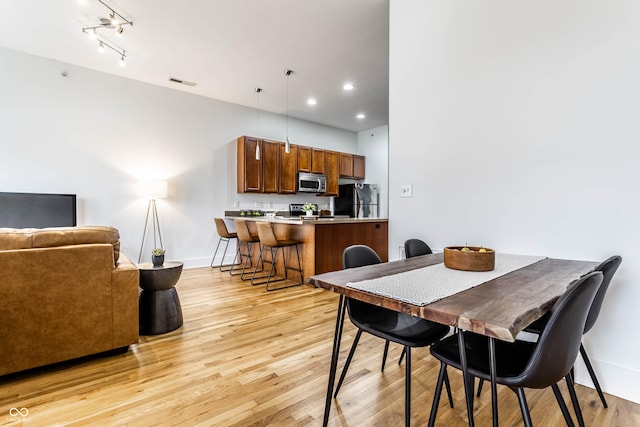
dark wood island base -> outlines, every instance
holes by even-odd
[[[271,221],[277,239],[293,239],[302,242],[299,248],[304,278],[308,278],[313,275],[342,269],[342,253],[348,246],[358,244],[366,245],[374,249],[383,261],[388,261],[388,220],[371,218],[363,219],[355,218],[303,220],[283,220],[264,218],[226,217],[230,223],[233,219],[245,219],[251,233],[257,233],[255,221]],[[295,250],[287,254],[287,265],[297,265],[295,258]],[[278,272],[283,271],[283,265],[280,259],[276,268]],[[299,280],[297,272],[290,275],[291,280]],[[257,251],[255,251],[253,259],[257,259]]]

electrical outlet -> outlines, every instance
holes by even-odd
[[[400,197],[412,197],[412,185],[410,184],[400,185]]]

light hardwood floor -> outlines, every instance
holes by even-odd
[[[180,329],[163,335],[145,336],[125,354],[72,363],[0,379],[0,425],[50,426],[54,425],[85,426],[149,426],[153,425],[218,426],[320,426],[322,419],[338,297],[333,293],[304,286],[271,292],[208,268],[184,270],[177,288],[181,299],[185,323]],[[359,346],[346,381],[332,408],[330,426],[402,425],[404,405],[404,366],[397,366],[400,348],[392,345],[384,374],[379,371],[384,342],[365,334]],[[579,385],[577,389],[587,426],[640,426],[640,406],[607,394],[609,409],[603,409],[594,390]],[[412,425],[426,425],[439,366],[425,349],[413,350]],[[535,426],[565,426],[551,390],[528,390],[527,396]],[[443,397],[437,421],[438,426],[465,426],[466,420],[462,382],[458,373],[452,371],[450,375],[454,392],[455,408],[451,410]],[[506,388],[499,388],[500,425],[522,425],[516,395]],[[487,389],[476,403],[476,421],[478,426],[491,425],[490,394]],[[354,334],[354,328],[346,321],[341,362],[347,353]],[[11,408],[29,410],[25,418]]]

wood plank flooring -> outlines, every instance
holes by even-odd
[[[322,419],[338,297],[334,293],[304,286],[271,292],[208,268],[185,270],[177,286],[185,321],[180,329],[163,335],[145,336],[125,354],[79,361],[0,378],[0,425],[53,426],[320,426]],[[392,345],[384,373],[380,372],[383,341],[364,334],[342,390],[332,406],[330,426],[401,426],[404,418],[404,366],[396,365],[401,348]],[[577,386],[587,426],[640,426],[640,406],[607,394],[610,409],[603,409],[593,389]],[[439,366],[426,349],[413,350],[412,425],[426,425]],[[528,390],[526,394],[535,426],[565,426],[551,390]],[[439,408],[437,426],[463,426],[467,423],[461,377],[453,370],[450,374],[456,408],[449,408],[444,397]],[[508,389],[499,387],[500,424],[506,426],[522,424],[516,396]],[[476,425],[483,426],[492,424],[489,388],[476,402]],[[341,366],[356,331],[347,320],[343,340]]]

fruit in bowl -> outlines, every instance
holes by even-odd
[[[452,269],[468,271],[492,271],[495,267],[495,251],[489,248],[470,246],[450,246],[444,248],[444,262],[445,266]]]

